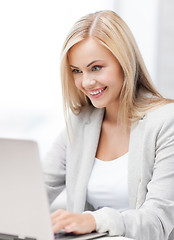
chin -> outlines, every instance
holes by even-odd
[[[100,108],[98,109],[105,108],[105,105],[101,104],[93,104],[92,102],[92,105],[96,108]]]

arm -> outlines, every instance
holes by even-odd
[[[47,189],[48,196],[50,204],[52,203],[57,196],[61,193],[65,186],[65,179],[66,163],[65,159],[66,155],[66,131],[62,131],[59,135],[52,147],[51,151],[49,152],[43,162],[43,167],[44,177]]]

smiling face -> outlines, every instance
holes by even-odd
[[[97,108],[101,108],[105,107],[107,108],[113,105],[118,107],[120,92],[122,88],[124,76],[123,78],[123,71],[119,63],[115,57],[108,49],[103,46],[98,42],[92,38],[88,38],[88,39],[74,45],[70,50],[68,54],[69,61],[76,87],[84,93],[91,101],[93,105]]]

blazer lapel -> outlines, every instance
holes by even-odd
[[[129,207],[132,208],[136,208],[137,197],[139,182],[140,184],[140,175],[141,163],[142,155],[141,157],[142,151],[141,152],[142,146],[142,141],[141,141],[143,133],[143,128],[142,123],[143,125],[143,119],[142,119],[132,126],[130,136],[129,152],[128,171],[128,185],[129,203]]]
[[[78,179],[76,187],[77,190],[76,195],[74,202],[74,211],[79,212],[80,212],[84,211],[86,200],[86,191],[89,179],[92,169],[95,157],[99,139],[100,135],[101,127],[104,113],[104,109],[96,109],[92,114],[88,123],[86,124],[85,129],[84,139],[83,140],[81,139],[85,144],[86,147],[83,150],[83,152],[81,158],[80,169],[78,169],[79,173],[78,175]],[[80,142],[79,145],[80,147]]]

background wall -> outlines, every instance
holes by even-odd
[[[158,88],[161,93],[165,96],[174,99],[174,45],[174,1],[172,0],[160,0],[159,3],[158,25],[158,30],[157,34],[158,38],[157,45],[157,52],[156,61],[157,65],[156,70],[156,76]]]

